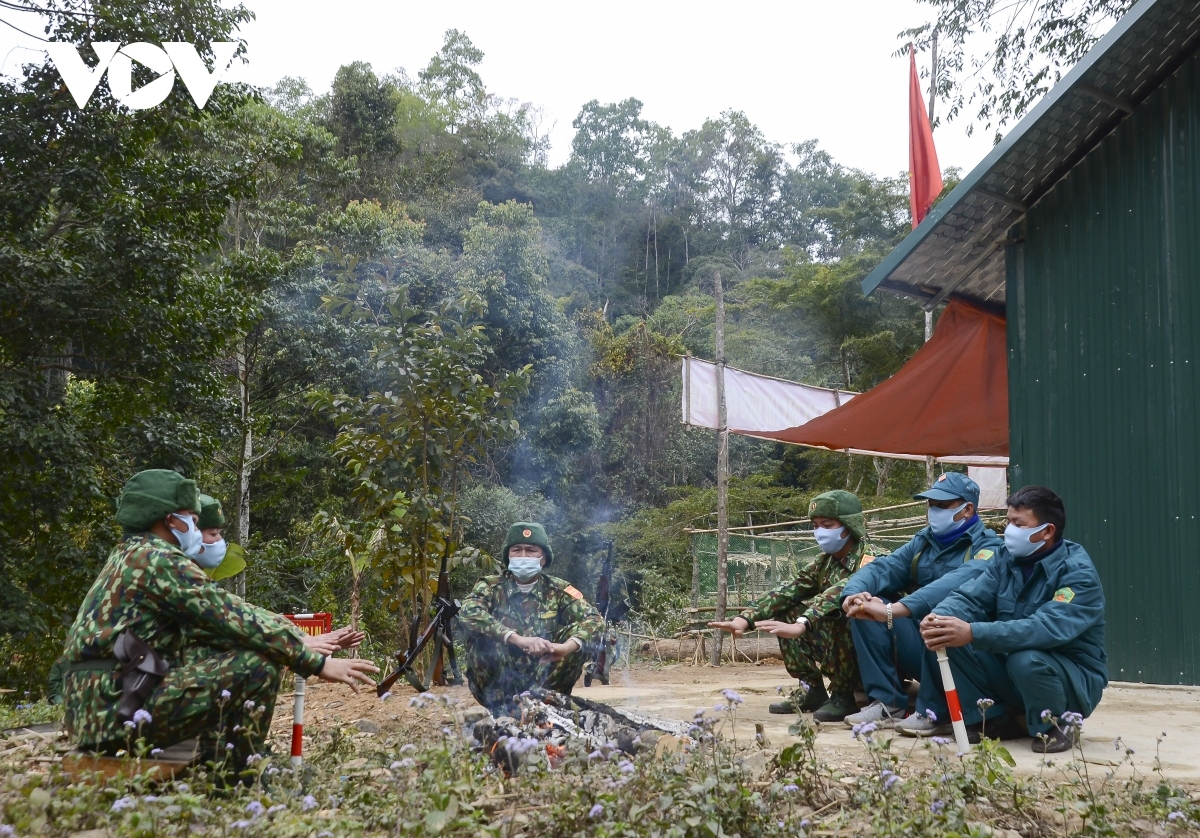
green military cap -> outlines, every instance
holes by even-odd
[[[548,567],[553,559],[552,549],[545,529],[540,523],[528,522],[517,522],[510,526],[502,549],[502,558],[507,561],[509,550],[512,546],[519,544],[531,544],[543,548],[546,559],[542,567]]]
[[[860,542],[866,539],[865,519],[861,502],[853,493],[845,490],[834,490],[815,496],[809,503],[809,518],[822,517],[839,520]]]
[[[151,469],[137,473],[127,481],[118,500],[116,519],[127,532],[143,532],[169,513],[182,509],[197,511],[200,505],[197,484],[172,470],[162,469]]]
[[[223,528],[226,524],[226,520],[221,502],[210,495],[200,493],[199,498],[200,505],[198,529]]]

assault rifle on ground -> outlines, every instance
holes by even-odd
[[[439,572],[437,590],[433,604],[433,615],[423,631],[420,630],[420,615],[414,615],[410,626],[409,649],[396,652],[397,668],[377,685],[377,695],[382,696],[389,691],[398,678],[403,675],[414,688],[421,692],[427,691],[431,685],[442,686],[461,683],[462,679],[457,665],[452,634],[452,622],[460,607],[459,602],[452,598],[447,565],[447,556],[443,554]],[[412,667],[431,639],[434,644],[432,658],[424,679],[419,678]],[[448,662],[451,675],[447,679],[445,669]]]
[[[607,550],[597,585],[596,606],[604,620],[604,629],[602,635],[596,640],[589,644],[588,655],[589,659],[584,665],[584,687],[590,686],[594,678],[598,678],[602,684],[609,685],[609,672],[613,659],[616,655],[616,634],[610,630],[611,583],[614,570],[614,542],[610,540],[605,543]]]

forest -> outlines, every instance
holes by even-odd
[[[48,61],[0,82],[0,457],[0,628],[1,686],[40,692],[78,604],[121,532],[113,521],[114,498],[130,473],[152,467],[177,469],[223,501],[247,570],[222,582],[277,612],[327,610],[362,623],[376,649],[393,649],[408,618],[425,607],[438,558],[450,555],[459,590],[490,569],[508,522],[542,520],[555,542],[556,573],[592,591],[600,542],[611,537],[635,609],[680,606],[691,572],[684,527],[707,521],[714,508],[716,434],[680,424],[680,359],[714,357],[712,277],[720,272],[728,300],[727,361],[738,368],[813,384],[863,391],[895,372],[924,340],[923,311],[894,295],[862,296],[858,282],[910,228],[906,174],[878,175],[839,165],[814,138],[768,138],[736,109],[714,114],[701,125],[678,132],[645,119],[637,98],[581,106],[567,163],[550,167],[539,108],[488,92],[481,53],[466,32],[452,29],[425,67],[384,73],[360,61],[340,67],[324,95],[312,91],[327,80],[283,79],[269,90],[221,85],[202,111],[179,88],[161,106],[132,114],[115,107],[106,86],[80,111]],[[802,516],[808,495],[832,487],[849,487],[867,499],[904,497],[926,478],[923,467],[734,438],[730,515],[760,521]],[[115,0],[94,18],[57,4],[49,17],[57,39],[205,42],[233,38],[251,10],[203,0],[150,6]],[[963,84],[943,91],[961,112],[974,100]],[[982,124],[1004,123],[984,106]]]

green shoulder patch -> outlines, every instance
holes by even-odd
[[[994,551],[989,549],[980,549],[973,557],[974,560],[979,560],[983,561],[990,560],[994,555]]]
[[[1062,602],[1069,603],[1074,600],[1075,592],[1069,587],[1065,587],[1055,592],[1053,600],[1057,602]]]

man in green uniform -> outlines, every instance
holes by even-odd
[[[1089,716],[1101,699],[1107,680],[1105,641],[1104,593],[1098,572],[1084,548],[1063,538],[1067,517],[1062,499],[1048,488],[1028,485],[1009,497],[1004,555],[990,562],[982,574],[942,601],[921,623],[922,637],[932,653],[946,648],[965,722],[977,731],[987,718],[988,731],[1003,724],[1010,710],[1023,710],[1035,753],[1059,753],[1073,748],[1080,718]],[[913,716],[896,726],[905,734],[921,736],[939,732],[935,721]],[[924,674],[941,687],[940,667],[931,663]]]
[[[511,525],[501,552],[507,568],[501,575],[483,578],[463,601],[458,616],[465,629],[466,674],[471,692],[479,703],[491,710],[500,710],[515,696],[534,686],[542,686],[569,695],[585,664],[584,647],[603,631],[603,620],[595,608],[570,583],[542,572],[554,559],[545,529],[539,523],[521,522]]]
[[[195,483],[170,470],[140,471],[127,482],[118,501],[117,518],[125,532],[80,607],[63,651],[67,666],[64,695],[66,729],[80,749],[112,754],[141,738],[151,747],[165,747],[198,735],[201,758],[218,761],[230,756],[234,770],[243,767],[248,756],[260,752],[271,717],[283,667],[289,667],[300,676],[317,675],[324,680],[345,683],[357,691],[357,682],[372,683],[368,673],[379,671],[370,661],[329,659],[305,647],[298,629],[283,627],[278,616],[249,604],[210,581],[192,560],[201,542],[196,512],[200,504]],[[207,655],[197,657],[189,643],[196,634],[205,637]]]
[[[892,727],[907,715],[908,699],[901,680],[920,679],[926,649],[919,632],[919,623],[941,600],[981,573],[1002,548],[1001,539],[983,524],[976,511],[980,487],[965,474],[951,472],[940,475],[930,488],[913,498],[927,501],[929,526],[920,530],[909,543],[859,569],[842,591],[842,608],[851,620],[850,625],[864,688],[872,702],[866,708],[845,718],[846,725],[873,723],[880,727]],[[922,680],[916,707],[918,714],[944,701],[937,686]]]
[[[770,592],[750,609],[732,620],[708,623],[713,627],[731,632],[736,637],[756,628],[778,637],[787,672],[808,687],[806,693],[769,707],[771,713],[814,712],[814,720],[826,722],[840,721],[858,708],[853,693],[861,683],[848,622],[839,605],[843,586],[864,560],[865,522],[861,504],[855,495],[841,489],[815,496],[810,504],[810,516],[821,555],[803,567],[796,579]],[[824,685],[823,675],[831,680],[828,693]]]

